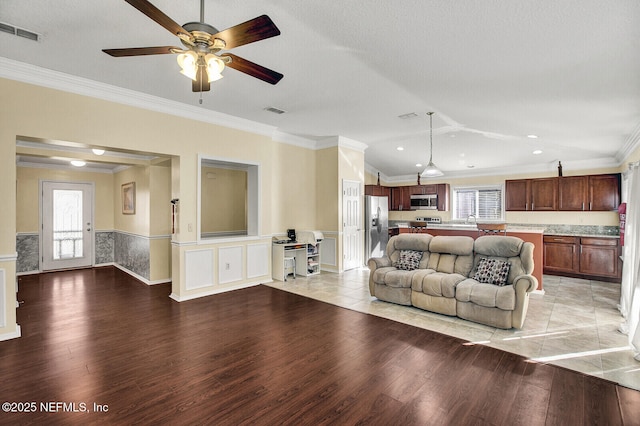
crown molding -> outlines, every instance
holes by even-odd
[[[48,88],[90,97],[125,105],[167,114],[179,117],[249,132],[265,136],[273,137],[276,127],[229,115],[143,93],[48,69],[5,58],[0,56],[0,77]]]
[[[349,148],[355,150],[359,152],[364,152],[368,146],[367,144],[342,136],[335,136],[327,137],[317,141],[316,144],[315,149],[319,150],[328,148],[333,147],[342,147]]]
[[[640,146],[640,123],[629,136],[623,146],[616,155],[616,159],[622,163],[624,163],[629,156],[637,150]]]

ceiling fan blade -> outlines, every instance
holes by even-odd
[[[199,66],[197,73],[197,80],[192,80],[192,92],[201,92],[210,91],[210,85],[207,74],[205,71],[205,67]]]
[[[191,39],[191,35],[182,27],[152,4],[145,0],[124,0],[128,3],[175,35],[181,38]]]
[[[103,53],[104,52],[114,57],[138,56],[147,55],[170,54],[174,53],[171,49],[183,50],[179,48],[172,46],[159,46],[157,47],[126,48],[116,49],[103,49]]]
[[[224,40],[226,45],[225,49],[230,49],[279,35],[280,31],[273,22],[267,15],[263,15],[256,18],[221,31],[212,36]]]
[[[277,72],[232,54],[226,54],[220,57],[230,57],[231,60],[226,66],[237,70],[264,81],[273,85],[277,84],[283,77],[283,74]]]

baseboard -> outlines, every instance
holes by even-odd
[[[20,338],[21,336],[21,329],[20,325],[16,324],[16,331],[9,333],[0,334],[0,341],[10,340],[11,339]]]
[[[148,285],[153,285],[167,283],[172,281],[172,279],[170,278],[158,280],[149,280],[122,266],[118,264],[114,263],[113,266],[137,279],[138,280]]]
[[[171,293],[170,298],[178,302],[182,302],[199,298],[213,295],[223,293],[230,291],[251,287],[270,282],[273,282],[270,280],[268,281],[260,281],[237,284],[237,285],[228,287],[220,288],[216,288],[194,294],[191,294],[180,297],[174,293]]]

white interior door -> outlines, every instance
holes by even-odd
[[[92,266],[94,237],[93,226],[93,184],[87,183],[52,182],[42,181],[41,217],[42,225],[41,270],[50,270]]]
[[[360,182],[343,180],[343,266],[344,270],[353,269],[362,266],[362,253],[363,249],[362,242],[362,201],[361,186]]]

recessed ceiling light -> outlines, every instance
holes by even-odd
[[[396,149],[399,151],[403,151],[405,149],[401,146],[398,146]]]
[[[538,155],[542,154],[543,151],[539,149],[535,150],[532,152],[534,155]]]
[[[475,166],[471,164],[467,165],[467,168],[474,168]]]
[[[421,167],[424,166],[420,163],[417,163],[416,166],[417,167]]]
[[[532,134],[527,135],[528,138],[533,139],[537,139],[538,137],[539,136]]]
[[[78,167],[82,167],[86,165],[86,162],[81,160],[73,160],[70,162],[73,166]]]
[[[92,149],[92,152],[96,155],[100,156],[104,154],[105,152],[105,150],[103,149]]]

